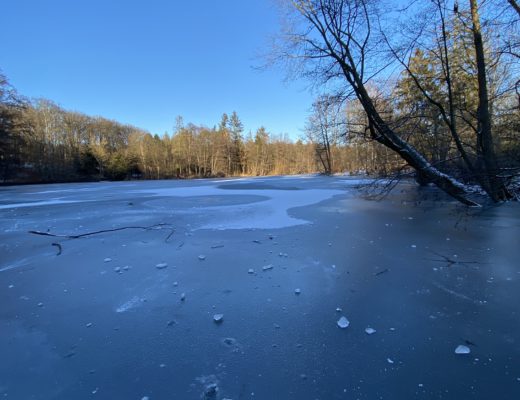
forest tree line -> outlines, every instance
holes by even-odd
[[[17,94],[5,77],[1,77],[0,90],[0,181],[4,183],[33,182],[59,182],[85,180],[162,179],[237,176],[251,176],[351,171],[355,172],[382,171],[381,157],[386,151],[367,142],[350,146],[343,138],[331,145],[331,156],[334,160],[333,168],[324,169],[320,156],[321,144],[310,137],[294,140],[287,135],[273,135],[262,126],[254,132],[245,133],[243,125],[237,113],[223,114],[220,122],[213,128],[184,123],[178,116],[172,134],[154,135],[144,130],[101,117],[92,117],[82,113],[65,110],[47,99],[28,100]]]

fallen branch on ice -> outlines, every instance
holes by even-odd
[[[132,226],[101,230],[74,235],[60,234],[56,234],[48,232],[36,231],[32,230],[27,233],[43,236],[57,237],[61,238],[72,239],[77,239],[104,233],[114,232],[132,229],[151,230],[157,230],[168,229],[171,231],[165,240],[166,242],[172,236],[175,230],[171,225],[163,223],[149,226]]]

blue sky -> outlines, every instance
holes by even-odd
[[[236,110],[247,130],[255,130],[263,124],[271,133],[288,133],[296,139],[300,134],[313,99],[303,82],[284,83],[284,72],[278,68],[260,72],[254,68],[263,62],[259,55],[269,50],[269,37],[279,29],[277,11],[272,0],[201,0],[197,1],[137,0],[14,0],[3,2],[0,32],[4,39],[0,53],[0,68],[21,94],[31,97],[45,97],[68,109],[106,117],[143,128],[155,133],[171,132],[177,115],[182,115],[185,121],[210,126],[217,124],[222,113]]]

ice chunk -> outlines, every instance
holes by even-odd
[[[206,258],[206,256],[204,255],[199,255],[198,258],[200,261],[204,261]]]
[[[105,258],[104,261],[105,263],[110,262],[113,260],[110,258]]]
[[[344,316],[342,316],[337,322],[338,327],[342,328],[343,329],[347,328],[350,324],[349,320]]]
[[[464,345],[458,345],[455,350],[455,354],[470,354],[471,351],[469,347]]]
[[[376,333],[376,330],[370,327],[367,327],[365,330],[365,331],[368,335],[372,335],[372,334]]]
[[[94,324],[91,323],[88,323],[87,322],[86,327],[90,327]]]
[[[114,270],[114,272],[119,273],[121,273],[121,267],[115,267]]]
[[[215,314],[213,317],[214,322],[218,324],[219,322],[220,324],[223,320],[223,316],[225,315],[221,314]]]
[[[37,304],[39,308],[40,307],[43,307],[44,304],[41,302]]]
[[[336,310],[336,312],[340,313],[342,310],[340,307],[337,307]]]
[[[180,297],[180,299],[181,301],[185,301],[186,295],[185,293],[182,293]]]
[[[169,266],[168,265],[168,264],[163,262],[163,263],[156,264],[156,268],[159,269],[163,269]]]
[[[263,271],[265,271],[273,269],[273,265],[271,264],[264,266],[262,268]]]
[[[254,274],[254,269],[249,269],[248,272],[248,274]]]
[[[392,359],[388,358],[387,357],[387,362],[390,364],[394,364],[394,361]]]
[[[208,384],[204,389],[204,395],[203,399],[208,400],[217,398],[218,390],[218,385],[215,383],[210,383],[212,384]]]
[[[301,289],[297,288],[296,290],[295,288],[295,294],[297,295],[301,294]]]

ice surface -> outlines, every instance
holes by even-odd
[[[514,371],[520,350],[513,342],[519,335],[518,324],[513,324],[520,299],[518,264],[520,247],[514,242],[520,231],[520,215],[517,203],[490,208],[473,217],[451,203],[404,203],[408,195],[400,191],[377,203],[360,199],[349,190],[323,203],[286,211],[290,217],[313,223],[280,230],[219,232],[198,229],[206,225],[266,215],[269,196],[244,196],[254,191],[221,189],[218,197],[181,198],[129,194],[119,183],[109,183],[104,191],[92,191],[98,202],[0,210],[0,270],[0,292],[3,313],[0,319],[1,397],[16,399],[55,399],[134,398],[200,400],[206,384],[218,384],[217,398],[293,399],[410,398],[417,392],[426,398],[441,394],[449,398],[482,400],[495,398],[498,389],[503,398],[519,398],[519,371]],[[169,222],[177,230],[166,244],[167,230],[136,230],[107,233],[75,241],[30,235],[28,229],[65,235],[124,226],[147,226]],[[283,195],[305,196],[310,188],[338,188],[335,177],[284,181],[303,190],[279,191]],[[208,181],[157,181],[137,183],[131,190],[206,185]],[[32,189],[26,186],[0,189],[1,204],[30,201],[26,193]],[[446,268],[433,261],[432,251],[448,255],[459,253],[459,260],[479,262],[466,267]],[[355,322],[352,330],[332,326],[343,314],[342,307]],[[449,358],[459,343],[469,346],[472,354]],[[211,324],[214,313],[225,313],[226,324]],[[373,272],[384,265],[393,272],[374,279]],[[64,251],[58,258],[50,243],[60,240]],[[133,265],[131,272],[115,275],[115,266]],[[428,288],[431,294],[417,298],[416,288]],[[154,267],[162,260],[172,264],[161,272]],[[89,194],[70,192],[72,199],[88,199]],[[477,362],[472,355],[477,349],[488,355]],[[368,326],[379,326],[373,338],[364,331]],[[468,334],[480,347],[474,348],[463,341]],[[219,377],[199,383],[195,377],[203,375]],[[190,293],[190,301],[180,302],[181,292]],[[272,264],[277,271],[261,271],[266,264]],[[233,341],[222,342],[227,335],[236,338],[242,346]],[[196,258],[201,254],[211,255],[204,263]],[[295,287],[305,291],[305,296],[295,296]],[[465,216],[457,227],[453,226],[458,215]],[[225,245],[225,249],[211,250],[212,245]],[[112,263],[103,264],[104,257],[113,257]],[[272,185],[282,185],[277,178],[271,178]],[[278,258],[280,252],[289,253],[289,258]],[[495,284],[485,283],[493,275]],[[381,372],[392,377],[381,380]],[[233,206],[207,208],[229,203]],[[396,362],[389,365],[384,355]]]
[[[337,322],[338,327],[342,328],[343,329],[347,328],[350,324],[349,320],[344,316],[342,316]]]

